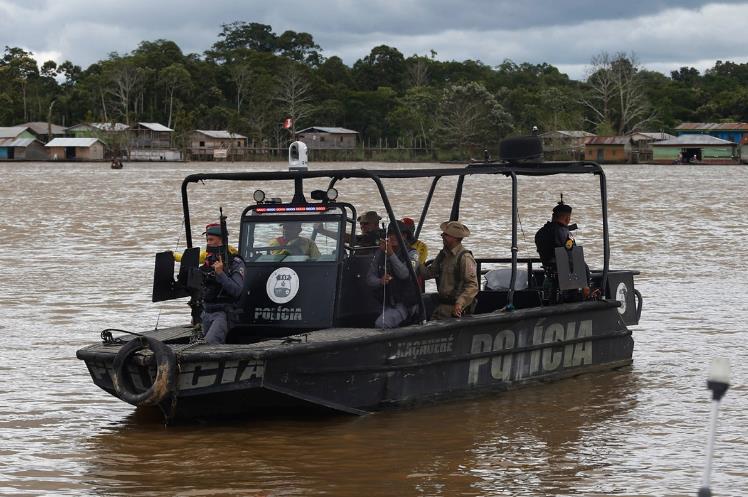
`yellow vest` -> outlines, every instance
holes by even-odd
[[[203,264],[207,256],[207,250],[201,249],[199,256],[199,264]],[[183,253],[174,253],[174,258],[176,262],[181,262],[182,257]],[[229,245],[229,252],[233,255],[238,254],[238,249],[233,246]]]

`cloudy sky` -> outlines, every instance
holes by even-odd
[[[350,65],[381,43],[396,47],[407,56],[435,51],[439,60],[475,59],[494,66],[509,58],[516,62],[549,63],[577,79],[583,78],[591,57],[601,51],[634,53],[646,68],[665,72],[685,65],[707,70],[717,59],[748,63],[748,42],[745,37],[748,1],[648,0],[319,0],[313,2],[237,0],[0,0],[0,46],[18,46],[33,52],[38,60],[72,61],[84,67],[114,51],[124,54],[135,49],[141,40],[173,39],[186,52],[202,53],[216,41],[221,24],[237,21],[258,22],[271,25],[276,34],[289,30],[310,32],[327,57],[337,55]]]

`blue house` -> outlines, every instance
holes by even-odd
[[[682,123],[674,129],[678,136],[686,134],[692,135],[695,134],[706,134],[723,140],[730,141],[739,145],[748,145],[748,123]]]

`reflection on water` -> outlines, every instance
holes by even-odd
[[[524,495],[537,495],[542,491],[567,492],[577,487],[579,472],[616,473],[609,461],[592,459],[583,449],[606,425],[625,423],[636,404],[636,378],[628,371],[574,379],[557,386],[544,385],[534,389],[508,393],[497,399],[461,402],[410,411],[378,414],[363,419],[344,416],[309,420],[263,419],[230,425],[169,427],[167,436],[158,422],[133,415],[85,440],[90,477],[103,483],[103,488],[128,493],[143,488],[142,475],[160,469],[148,482],[148,490],[171,488],[186,493],[216,489],[233,489],[239,496],[261,489],[274,495],[353,495],[365,487],[369,495],[440,495],[489,494],[521,482]]]
[[[93,387],[83,363],[75,359],[75,349],[98,339],[98,330],[111,326],[138,329],[184,323],[189,317],[184,301],[150,304],[153,252],[184,247],[179,186],[188,172],[246,169],[238,164],[130,164],[116,172],[104,164],[2,164],[3,234],[6,262],[0,287],[2,347],[0,355],[0,495],[356,495],[364,492],[368,495],[686,495],[695,493],[700,475],[709,405],[703,382],[710,358],[718,354],[731,358],[735,380],[723,403],[713,486],[717,495],[744,495],[748,450],[744,436],[747,406],[744,389],[748,274],[739,255],[748,241],[743,195],[748,185],[748,169],[739,167],[608,166],[613,267],[641,269],[638,285],[646,300],[642,324],[634,329],[634,367],[519,390],[492,397],[358,418],[254,419],[236,423],[163,427],[157,414],[136,410]],[[520,178],[520,256],[533,254],[533,236],[560,193],[574,206],[574,221],[580,224],[579,238],[594,268],[602,258],[596,178]],[[461,217],[474,233],[465,243],[479,257],[497,245],[509,255],[510,185],[506,178],[487,183],[467,182]],[[220,204],[233,224],[258,185],[207,184],[190,186],[194,227],[215,220]],[[396,212],[416,218],[429,186],[409,181],[386,182]],[[422,236],[435,254],[439,246],[438,224],[448,216],[453,181],[441,182]],[[381,209],[363,179],[339,182],[340,197],[362,210]],[[264,185],[269,196],[288,197],[291,189]],[[251,165],[259,169],[282,169],[283,165]],[[412,164],[375,167],[421,167]],[[321,180],[308,188],[326,186]]]

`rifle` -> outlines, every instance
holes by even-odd
[[[224,216],[222,211],[222,207],[219,207],[219,213],[220,227],[222,242],[222,248],[220,254],[222,260],[227,270],[231,267],[231,253],[228,246],[228,232],[226,224],[226,216]]]

